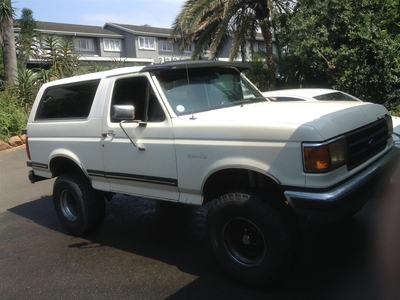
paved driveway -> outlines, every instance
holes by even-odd
[[[304,258],[293,276],[277,291],[268,291],[248,288],[231,281],[223,274],[210,255],[204,234],[203,222],[205,211],[191,207],[160,205],[153,201],[120,196],[107,203],[107,215],[103,226],[95,233],[81,238],[71,237],[64,230],[56,218],[51,196],[52,181],[41,182],[31,185],[27,178],[25,150],[21,148],[7,153],[0,153],[0,299],[273,299],[389,299],[388,295],[383,294],[377,279],[375,229],[381,224],[378,213],[388,197],[378,193],[374,200],[370,202],[349,222],[326,226],[304,226],[305,241]],[[396,188],[400,182],[393,180],[392,187]],[[400,263],[398,254],[392,263]]]

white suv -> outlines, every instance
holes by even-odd
[[[362,102],[269,102],[241,73],[247,66],[240,63],[196,61],[183,61],[143,67],[125,68],[55,81],[42,86],[34,103],[27,127],[28,164],[32,169],[29,176],[32,182],[55,177],[53,200],[58,217],[67,230],[76,236],[92,231],[102,224],[105,214],[104,199],[115,193],[119,193],[195,205],[210,204],[207,220],[211,242],[218,261],[232,277],[253,284],[273,284],[282,280],[288,274],[297,256],[300,237],[299,221],[328,222],[350,216],[359,210],[368,198],[368,193],[377,179],[387,179],[382,172],[397,163],[398,149],[393,147],[391,118],[384,106]]]

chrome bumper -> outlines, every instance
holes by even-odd
[[[327,223],[334,222],[355,212],[363,206],[366,201],[368,201],[374,189],[389,182],[391,176],[399,165],[400,149],[394,146],[390,151],[366,168],[349,179],[333,188],[323,189],[315,189],[291,190],[289,187],[284,194],[290,205],[302,221],[318,223]]]

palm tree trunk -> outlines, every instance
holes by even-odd
[[[17,81],[17,62],[15,40],[14,33],[13,20],[13,16],[14,12],[11,4],[11,0],[3,0],[3,3],[1,3],[0,16],[0,40],[2,48],[2,53],[5,72],[5,80],[6,84],[10,85],[14,85]]]
[[[10,85],[14,85],[17,81],[17,64],[16,51],[14,33],[13,22],[14,21],[10,20],[6,30],[3,34],[3,58],[5,73],[5,80],[6,84]]]
[[[263,26],[261,26],[261,31],[265,42],[266,48],[266,57],[269,74],[269,87],[271,90],[276,89],[275,67],[274,57],[273,52],[272,33],[271,29],[270,22],[266,22],[267,24]]]
[[[265,1],[261,1],[257,4],[259,4],[260,9],[256,10],[256,15],[260,22],[260,27],[266,46],[266,57],[269,75],[269,87],[272,91],[272,89],[276,89],[275,66],[273,51],[272,24],[270,20],[272,16],[273,9],[272,8],[272,0],[267,0]]]

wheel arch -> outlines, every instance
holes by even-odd
[[[49,165],[49,168],[52,175],[52,177],[56,177],[62,174],[73,172],[78,172],[85,176],[85,177],[89,179],[89,178],[83,167],[82,167],[78,158],[77,156],[73,154],[59,153],[52,153]]]
[[[231,168],[226,168],[217,170],[208,176],[207,177],[203,185],[203,204],[208,203],[227,193],[238,191],[253,191],[262,194],[266,192],[272,193],[283,196],[280,183],[275,177],[261,170],[241,167],[233,167]]]

